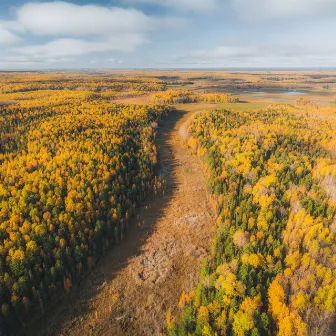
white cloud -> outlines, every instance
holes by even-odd
[[[21,56],[1,56],[0,59],[0,63],[15,63],[19,64],[26,63],[32,63],[32,62],[28,57],[19,55]]]
[[[184,24],[183,20],[170,17],[164,17],[160,19],[146,15],[140,11],[132,8],[106,7],[98,5],[78,5],[61,1],[41,3],[36,2],[24,4],[16,10],[16,20],[10,21],[0,21],[0,43],[7,43],[19,40],[13,32],[23,33],[28,39],[35,36],[49,39],[42,44],[31,43],[9,50],[18,55],[28,55],[32,60],[43,57],[55,59],[55,58],[79,56],[92,53],[102,53],[110,51],[132,52],[138,47],[148,42],[148,35],[152,32],[174,28],[179,29]]]
[[[27,56],[32,63],[43,58],[54,60],[70,57],[77,57],[92,53],[102,53],[110,51],[131,52],[149,41],[148,34],[153,31],[177,26],[181,22],[170,17],[160,20],[146,15],[135,9],[127,9],[115,7],[105,7],[97,5],[77,5],[70,3],[57,1],[44,3],[28,3],[18,8],[16,12],[16,20],[10,21],[0,21],[0,44],[7,44],[16,42],[20,40],[15,33],[24,34],[28,41],[34,36],[44,37],[49,40],[40,44],[29,43],[15,48],[7,49],[14,57]]]
[[[332,33],[336,27],[333,20],[319,20],[327,17],[336,18],[336,0],[112,0],[110,4],[121,3],[127,8],[116,7],[112,5],[97,5],[98,1],[87,0],[92,5],[78,5],[63,1],[47,2],[40,0],[21,0],[29,2],[12,10],[13,20],[0,20],[0,64],[34,64],[63,63],[68,66],[83,64],[90,64],[90,59],[99,60],[95,65],[108,64],[117,65],[120,52],[132,52],[152,39],[157,42],[133,55],[125,55],[124,61],[127,66],[147,64],[152,57],[155,64],[168,64],[174,53],[187,55],[180,62],[189,66],[204,65],[215,66],[254,64],[299,64],[303,61],[312,63],[324,60],[330,64],[335,64],[334,58],[335,51],[326,49],[333,37]],[[146,14],[140,10],[143,4],[155,6],[151,14]],[[204,13],[211,14],[193,21],[195,12],[200,16]],[[212,49],[201,49],[211,43],[220,45]],[[186,22],[190,23],[195,32],[186,29]],[[171,37],[173,28],[181,35]],[[272,23],[280,19],[281,29]],[[196,50],[189,53],[187,49],[193,46]],[[287,25],[283,21],[291,20],[291,24]],[[297,22],[301,18],[310,19],[305,21]],[[306,48],[295,46],[298,42]],[[243,21],[254,21],[252,25]],[[177,19],[169,14],[176,13]],[[261,40],[264,45],[257,45]]]
[[[146,42],[146,41],[141,35],[131,34],[127,34],[123,36],[116,36],[112,37],[107,40],[97,41],[89,41],[78,39],[69,38],[59,39],[40,45],[25,46],[11,49],[14,51],[24,55],[29,55],[36,58],[52,58],[74,56],[80,56],[85,54],[112,51],[122,51],[127,52],[134,51],[136,47]]]
[[[121,60],[117,60],[113,58],[109,58],[105,60],[108,61],[106,62],[120,64],[124,63],[125,62]]]
[[[15,34],[12,32],[20,32],[23,30],[22,29],[18,23],[14,21],[10,21],[0,20],[0,45],[8,44],[12,44],[21,41],[21,38],[19,37]]]
[[[248,47],[226,46],[220,46],[213,49],[207,50],[196,50],[191,52],[191,56],[196,58],[203,59],[218,59],[232,57],[239,57],[248,56],[256,53],[256,47]]]
[[[196,11],[194,12],[201,11],[207,11],[212,10],[216,7],[217,3],[217,0],[123,0],[124,3],[133,5],[136,4],[150,4],[160,6],[168,7],[176,9],[186,11],[184,10]]]
[[[180,59],[181,62],[190,62],[195,65],[200,66],[225,67],[262,67],[291,66],[302,67],[307,66],[336,65],[336,47],[317,48],[313,46],[285,45],[261,45],[239,46],[229,46],[219,46],[212,49],[203,49],[191,51],[187,56]]]
[[[105,7],[94,5],[84,5],[82,6],[64,2],[49,2],[47,3],[29,3],[24,5],[18,9],[17,16],[18,22],[24,26],[28,31],[36,35],[64,35],[79,36],[106,35],[137,32],[148,30],[152,24],[152,19],[141,12],[134,9],[126,9],[114,7]]]
[[[40,68],[49,68],[55,66],[64,66],[73,60],[69,58],[45,58],[41,59],[34,57],[23,55],[15,56],[11,55],[7,56],[0,56],[0,68],[5,69],[21,70],[25,69]]]
[[[196,59],[201,60],[209,60],[232,59],[252,58],[263,57],[297,57],[308,54],[307,53],[313,54],[317,53],[315,51],[306,47],[295,45],[261,45],[239,46],[229,46],[219,46],[212,49],[204,49],[191,51],[190,56]],[[330,53],[331,49],[327,52]]]
[[[0,27],[3,27],[1,28],[6,29],[12,32],[19,33],[24,33],[25,31],[24,27],[18,21],[12,20],[0,20]]]
[[[336,0],[231,0],[233,6],[237,13],[247,20],[254,21],[262,19],[285,19],[289,18],[316,17],[322,15],[326,15],[335,14],[336,8]]]
[[[9,31],[5,29],[0,26],[0,45],[9,44],[15,43],[20,41],[21,40],[20,38]]]

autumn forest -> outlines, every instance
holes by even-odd
[[[99,71],[93,72],[5,72],[0,74],[0,335],[123,335],[208,336],[233,335],[325,336],[334,335],[336,328],[336,72],[152,71]]]

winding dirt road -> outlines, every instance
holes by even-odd
[[[150,197],[139,210],[127,239],[110,251],[99,263],[92,273],[60,304],[28,334],[35,335],[133,335],[157,335],[163,331],[167,309],[177,304],[182,291],[190,291],[197,283],[201,261],[206,256],[214,229],[214,216],[208,201],[205,189],[206,181],[199,160],[188,151],[180,137],[179,131],[195,112],[176,111],[167,118],[157,140],[159,159],[159,174],[163,175],[168,182],[168,189],[164,198],[155,199]]]

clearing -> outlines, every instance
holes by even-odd
[[[182,291],[191,291],[198,281],[201,262],[207,254],[215,227],[215,217],[205,190],[206,180],[199,159],[190,153],[179,136],[179,129],[197,112],[193,108],[188,111],[179,110],[171,114],[165,121],[157,140],[159,159],[159,172],[168,182],[168,188],[164,198],[149,198],[139,210],[126,240],[110,251],[98,264],[91,274],[67,297],[29,331],[28,335],[120,335],[157,335],[162,332],[165,324],[165,314],[168,308],[177,304]]]

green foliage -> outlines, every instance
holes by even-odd
[[[117,243],[126,233],[129,219],[135,207],[150,192],[161,193],[165,183],[152,174],[157,161],[155,144],[156,130],[152,125],[162,119],[172,108],[155,105],[127,105],[103,101],[98,97],[74,94],[65,96],[62,101],[54,101],[47,95],[40,99],[39,107],[25,106],[27,102],[17,105],[0,106],[0,281],[2,314],[14,330],[33,314],[43,312],[80,280],[84,272],[92,268],[97,260],[113,244]]]
[[[206,275],[213,280],[205,286],[198,285],[190,301],[181,307],[175,318],[175,328],[183,328],[191,335],[215,334],[220,335],[265,335],[278,333],[284,335],[308,335],[307,323],[317,333],[326,332],[333,322],[332,316],[336,311],[336,265],[335,224],[334,220],[336,205],[333,192],[336,184],[336,162],[330,150],[335,142],[336,136],[330,122],[325,121],[324,115],[328,110],[330,120],[336,120],[335,110],[319,108],[309,115],[304,112],[306,107],[277,106],[259,111],[239,112],[235,111],[215,110],[198,115],[191,125],[189,131],[199,156],[205,160],[208,177],[208,188],[213,196],[215,206],[219,211],[219,224],[209,258],[202,268],[201,279],[202,285]],[[181,317],[191,306],[196,312],[193,323],[188,318],[188,323]],[[205,311],[211,312],[211,318],[205,319]],[[309,317],[312,313],[317,317],[313,323]]]

